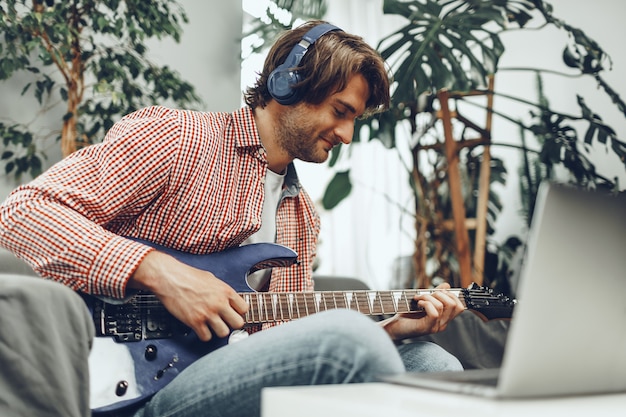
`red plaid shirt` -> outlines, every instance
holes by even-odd
[[[151,241],[171,248],[196,254],[209,253],[238,245],[260,228],[267,161],[250,108],[243,108],[233,113],[210,113],[175,110],[151,106],[128,115],[110,129],[103,143],[87,147],[62,160],[33,181],[16,189],[0,208],[0,244],[28,262],[39,275],[61,282],[75,290],[114,297],[124,297],[127,281],[150,248],[121,236],[127,236]],[[290,164],[276,218],[277,233],[276,242],[290,247],[299,254],[299,263],[291,267],[273,269],[269,291],[304,291],[313,289],[312,270],[320,224],[318,215],[310,198],[298,182],[294,167]]]

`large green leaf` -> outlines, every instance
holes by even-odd
[[[324,209],[329,210],[333,209],[335,207],[350,194],[352,188],[352,184],[350,180],[350,171],[344,171],[340,172],[337,172],[328,185],[323,197],[322,202]]]
[[[383,39],[379,46],[381,54],[391,66],[394,75],[395,87],[392,98],[395,104],[415,102],[421,94],[432,92],[445,88],[462,91],[486,86],[486,78],[497,70],[498,61],[504,50],[499,34],[493,29],[504,28],[512,14],[508,13],[510,6],[505,2],[481,0],[467,1],[456,0],[448,1],[427,0],[423,1],[408,1],[384,0],[384,13],[404,16],[407,20],[407,24],[396,32]],[[528,2],[521,1],[520,5],[530,10],[533,6]],[[522,13],[517,11],[517,16],[526,16]]]

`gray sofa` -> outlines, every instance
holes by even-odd
[[[29,265],[17,258],[10,252],[3,248],[0,248],[0,273],[7,274],[31,275],[35,276],[36,275]]]

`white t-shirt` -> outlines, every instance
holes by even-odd
[[[284,181],[286,173],[282,174],[278,174],[268,169],[266,175],[264,184],[265,196],[262,213],[261,228],[254,234],[247,239],[243,244],[266,242],[274,243],[276,238],[276,216],[277,208],[281,198]],[[248,276],[248,284],[254,289],[261,289],[270,277],[270,269],[254,272]]]

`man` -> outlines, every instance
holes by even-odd
[[[389,83],[382,58],[361,39],[324,22],[313,21],[285,33],[271,49],[256,85],[245,92],[247,106],[232,113],[203,113],[152,107],[128,115],[110,129],[103,143],[76,152],[9,196],[0,211],[0,243],[31,264],[40,275],[64,283],[79,292],[120,298],[137,289],[152,291],[174,316],[191,328],[201,340],[227,336],[243,326],[248,305],[236,291],[210,272],[198,270],[153,247],[127,238],[137,238],[190,254],[206,254],[253,242],[277,242],[298,252],[298,264],[271,270],[271,277],[259,277],[259,285],[275,292],[313,290],[312,267],[320,225],[313,203],[299,184],[292,161],[324,162],[334,145],[351,143],[355,119],[384,109],[389,105]],[[402,357],[392,342],[441,330],[464,309],[458,299],[444,290],[416,299],[426,314],[415,317],[398,315],[379,324],[347,309],[325,312],[261,331],[198,359],[136,411],[137,416],[259,415],[261,388],[268,386],[358,382],[372,381],[383,374],[405,371],[403,362],[413,370],[461,369],[458,360],[436,346],[428,343],[400,345]]]

